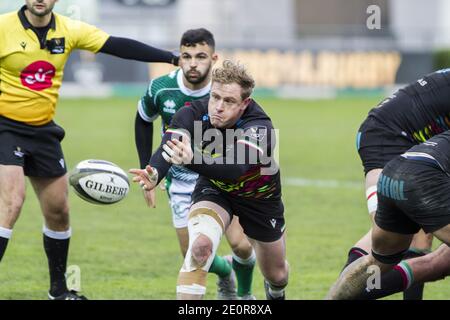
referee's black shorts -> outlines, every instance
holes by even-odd
[[[64,157],[60,143],[65,136],[65,132],[62,128],[52,121],[50,123],[40,126],[32,126],[0,116],[0,165],[14,165],[23,167],[26,176],[35,177],[42,177],[53,178],[62,176],[67,172]]]
[[[193,204],[203,201],[208,201],[213,202],[220,206],[227,211],[231,219],[233,215],[239,216],[239,222],[247,236],[253,239],[263,242],[273,242],[281,238],[285,230],[284,207],[281,199],[268,200],[254,199],[248,199],[241,197],[230,195],[217,189],[207,178],[200,176],[197,181],[196,186],[192,195]]]

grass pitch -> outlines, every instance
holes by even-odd
[[[316,101],[257,99],[273,119],[276,128],[280,128],[280,160],[287,225],[287,254],[291,269],[287,299],[322,299],[338,275],[346,259],[347,251],[370,227],[364,195],[362,167],[355,148],[355,134],[368,111],[379,99],[355,99]],[[70,191],[72,234],[69,264],[81,267],[81,285],[83,292],[91,299],[174,299],[177,273],[182,263],[165,193],[158,189],[156,210],[147,208],[138,187],[133,185],[127,198],[115,205],[99,206],[86,203]],[[67,130],[63,146],[68,167],[72,168],[81,160],[93,158],[109,160],[126,169],[138,166],[138,162],[134,144],[134,120],[136,109],[137,99],[81,100],[64,100],[59,103],[56,121]],[[42,244],[42,216],[32,188],[28,185],[26,201],[7,251],[0,265],[0,299],[45,299],[49,281],[46,260]],[[425,299],[448,299],[450,295],[450,279],[425,286]],[[264,299],[264,293],[261,274],[256,268],[254,279],[254,292],[257,298]],[[206,299],[215,299],[215,275],[209,275]],[[218,252],[227,255],[230,251],[224,240]]]

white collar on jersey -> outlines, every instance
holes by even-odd
[[[192,90],[188,88],[184,85],[183,78],[183,71],[179,68],[177,75],[177,82],[180,89],[182,93],[188,96],[196,97],[200,97],[205,95],[209,93],[211,89],[211,82],[210,82],[203,88],[196,90]]]

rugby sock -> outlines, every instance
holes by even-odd
[[[222,278],[229,276],[232,270],[231,264],[223,257],[221,257],[217,255],[215,255],[214,259],[210,268],[208,272],[213,273],[217,275]]]
[[[44,235],[43,238],[44,246],[48,261],[50,277],[50,295],[56,297],[68,291],[66,283],[65,272],[66,272],[68,252],[71,233],[71,229],[64,232],[57,232],[50,230],[44,225],[43,231]]]
[[[271,284],[266,280],[265,279],[266,292],[266,296],[268,299],[269,300],[284,300],[285,298],[285,288],[287,284],[286,285],[278,286]]]
[[[243,259],[237,256],[233,252],[232,267],[235,272],[238,284],[237,293],[238,296],[241,297],[245,295],[250,295],[252,292],[252,288],[253,272],[256,260],[255,252],[252,249],[252,253],[249,258]]]
[[[413,275],[410,267],[406,261],[403,261],[397,265],[390,271],[383,275],[382,275],[379,289],[375,289],[368,291],[364,290],[364,292],[356,299],[369,300],[378,299],[397,293],[404,291],[411,287],[413,280]]]
[[[1,261],[6,250],[8,242],[11,237],[12,233],[12,231],[13,230],[1,227],[0,228],[0,261]]]
[[[424,283],[415,283],[417,284],[412,284],[409,288],[404,291],[403,295],[403,299],[406,300],[422,300],[423,298]],[[405,255],[404,260],[419,257],[426,255],[426,254],[430,252],[426,250],[425,251],[412,248],[410,248]]]
[[[362,257],[369,254],[366,251],[360,248],[356,247],[352,247],[349,251],[347,261],[342,270],[343,270],[349,265],[353,262]]]

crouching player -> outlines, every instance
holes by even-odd
[[[378,181],[378,207],[375,217],[372,235],[372,253],[357,260],[345,269],[336,283],[331,289],[328,295],[329,299],[358,299],[364,290],[371,291],[367,286],[368,277],[372,274],[368,268],[378,267],[383,275],[394,267],[401,261],[411,242],[413,235],[421,228],[444,242],[446,246],[450,245],[450,157],[450,131],[446,131],[411,149],[390,161],[383,170]],[[449,271],[443,271],[449,264],[447,248],[441,246],[434,255],[426,259],[436,259],[437,264],[435,270],[428,270],[431,281],[444,276]]]
[[[183,165],[200,175],[193,193],[193,204],[190,209],[188,225],[189,244],[187,253],[179,274],[177,285],[177,299],[200,299],[205,295],[207,273],[213,260],[221,238],[230,224],[233,215],[237,215],[244,231],[255,250],[258,263],[265,280],[266,298],[271,299],[285,299],[285,286],[288,282],[288,265],[286,260],[284,207],[281,198],[281,187],[279,170],[273,159],[274,138],[273,127],[270,119],[260,106],[250,98],[254,85],[254,80],[242,66],[226,60],[222,67],[213,71],[211,93],[209,99],[193,101],[191,106],[182,108],[175,114],[158,150],[154,153],[146,170],[134,169],[129,171],[135,175],[132,181],[140,183],[146,192],[152,190],[167,173],[172,164]],[[233,136],[233,140],[223,138]],[[177,141],[181,135],[183,141]]]

